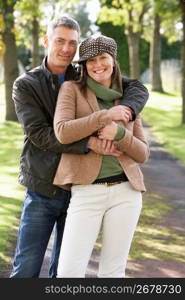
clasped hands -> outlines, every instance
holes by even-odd
[[[91,136],[88,143],[88,148],[89,148],[95,152],[102,155],[111,155],[117,157],[118,157],[123,153],[117,149],[117,143],[113,141],[117,133],[117,123],[114,121],[118,121],[121,120],[125,126],[132,118],[132,116],[131,109],[125,106],[118,105],[113,107],[108,111],[110,118],[111,116],[112,122],[108,125],[107,125],[98,131],[98,137]]]

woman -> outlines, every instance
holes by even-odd
[[[102,246],[99,266],[98,277],[124,277],[128,255],[134,233],[139,217],[142,205],[142,194],[145,190],[142,174],[138,165],[148,160],[149,152],[148,144],[144,135],[142,124],[139,116],[133,121],[126,124],[123,110],[119,103],[119,99],[122,95],[122,78],[118,64],[116,60],[117,46],[114,40],[105,36],[100,36],[96,38],[89,38],[82,42],[79,49],[80,61],[82,65],[82,74],[80,82],[68,82],[64,83],[59,93],[54,120],[55,133],[59,141],[64,144],[72,143],[90,135],[96,135],[107,145],[112,149],[116,147],[116,155],[100,155],[90,150],[87,154],[63,154],[53,183],[60,186],[72,185],[72,195],[67,215],[58,269],[58,277],[85,277],[86,268],[99,232],[102,227]]]

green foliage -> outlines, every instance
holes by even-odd
[[[163,33],[171,43],[176,41],[177,40],[181,39],[181,32],[176,26],[178,22],[181,22],[181,18],[180,1],[178,0],[162,0],[164,1],[159,0],[155,0],[154,2],[153,0],[153,10],[158,14],[161,16],[161,27],[163,31]]]
[[[25,45],[19,45],[17,48],[17,56],[18,58],[21,62],[25,68],[29,66],[30,65],[31,57],[31,52],[27,47],[26,49]]]
[[[145,40],[141,38],[140,41],[140,50],[139,54],[140,60],[140,65],[141,75],[149,66],[149,54],[150,44]]]
[[[112,1],[106,0],[102,0],[101,3],[102,4],[101,9],[99,16],[99,23],[104,22],[111,22],[115,25],[125,25],[125,29],[128,26],[132,26],[134,32],[137,32],[141,30],[142,21],[141,17],[144,11],[148,9],[149,0],[129,0],[131,1],[123,0],[116,0]]]
[[[41,10],[40,11],[40,6],[46,4],[45,2],[47,1],[43,0],[31,1],[24,0],[22,0],[16,3],[15,9],[21,13],[23,19],[22,20],[22,21],[27,20],[32,20],[33,17],[38,17],[39,19],[42,15],[43,14]]]
[[[162,59],[181,59],[181,42],[179,41],[177,41],[173,43],[169,44],[169,43],[166,37],[162,36],[161,42],[162,44],[161,51],[161,55]]]
[[[15,7],[16,11],[16,19],[15,17],[16,25],[16,38],[18,46],[21,45],[31,49],[32,47],[32,23],[34,18],[38,18],[37,19],[40,23],[44,14],[41,8],[43,4],[44,5],[46,1],[45,0],[31,1],[22,0],[17,3]]]

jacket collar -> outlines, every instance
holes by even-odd
[[[92,111],[96,111],[100,110],[96,96],[92,90],[88,87],[86,89],[86,99],[90,106],[92,110]]]
[[[55,74],[51,73],[47,67],[47,55],[46,58],[45,56],[41,65],[41,67],[44,73],[49,80],[54,80],[58,79],[58,76]],[[78,74],[75,68],[72,64],[70,64],[67,69],[65,75],[65,80],[73,80],[71,79],[76,80],[78,78]]]

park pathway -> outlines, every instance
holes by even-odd
[[[162,224],[167,227],[182,238],[184,242],[184,250],[181,258],[185,261],[185,166],[176,159],[175,159],[164,150],[161,144],[157,143],[152,135],[149,127],[145,126],[145,130],[150,144],[151,153],[148,162],[143,165],[142,168],[144,174],[147,191],[144,195],[144,197],[149,197],[149,195],[160,195],[168,199],[168,204],[174,207],[171,211],[164,216],[164,220],[162,220]],[[185,263],[180,262],[171,260],[169,256],[167,260],[148,259],[133,261],[128,261],[126,272],[126,277],[137,278],[157,278],[161,277],[174,278],[185,278]],[[94,248],[87,270],[86,277],[96,277],[98,265],[98,250]],[[51,237],[43,264],[40,277],[47,277],[48,272],[49,258],[51,253],[52,241]]]

